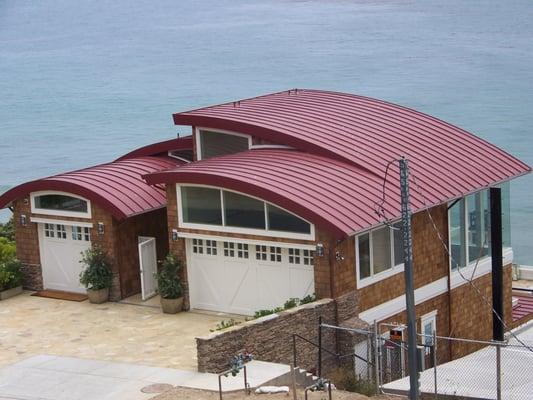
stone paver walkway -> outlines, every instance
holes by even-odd
[[[191,312],[185,312],[174,315],[163,314],[156,308],[108,302],[101,305],[95,305],[85,301],[80,303],[29,296],[29,291],[23,294],[0,302],[0,367],[41,354],[45,354],[132,363],[161,367],[179,368],[185,370],[196,370],[196,353],[195,336],[204,335],[226,316]]]

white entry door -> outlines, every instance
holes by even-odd
[[[39,223],[38,230],[43,279],[43,285],[45,289],[50,289],[70,292],[85,293],[86,289],[79,283],[79,276],[83,268],[80,262],[82,256],[81,253],[91,247],[89,227],[74,226],[52,223]]]
[[[187,271],[190,288],[191,308],[202,309],[246,315],[253,315],[255,311],[283,306],[285,301],[291,298],[301,298],[314,293],[314,273],[312,251],[296,248],[292,249],[272,246],[199,239],[187,239]]]
[[[157,264],[156,241],[154,237],[144,237],[140,236],[138,240],[138,246],[140,266],[141,288],[142,300],[146,300],[154,296],[157,290],[157,282],[154,275],[157,271]]]

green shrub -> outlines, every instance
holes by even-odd
[[[291,298],[284,303],[284,309],[287,310],[295,307],[299,305],[300,302],[298,298]]]
[[[13,217],[11,217],[11,218],[8,222],[4,223],[0,223],[0,238],[6,238],[9,242],[13,242],[15,241],[14,228],[13,221]]]
[[[370,397],[376,394],[376,387],[374,383],[370,380],[364,379],[359,376],[355,376],[354,370],[346,367],[340,367],[333,372],[329,376],[331,380],[338,389],[350,392],[359,393]]]
[[[315,301],[316,301],[316,297],[313,293],[312,295],[308,295],[304,297],[304,298],[300,300],[300,305],[311,303]]]
[[[84,268],[80,274],[80,283],[84,285],[87,289],[98,290],[111,287],[113,275],[111,269],[111,265],[104,250],[97,246],[93,246],[82,253],[82,258],[80,262],[84,265]]]
[[[8,238],[0,236],[0,264],[2,264],[15,259],[16,253],[16,248],[15,243],[9,240]]]
[[[212,329],[209,331],[213,332],[223,330],[236,325],[240,324],[242,322],[232,319],[228,319],[230,320],[223,320],[218,324],[217,325],[215,329]]]
[[[7,290],[21,285],[23,276],[21,268],[22,268],[21,262],[15,259],[13,259],[0,265],[0,291]]]
[[[181,264],[177,258],[169,253],[163,262],[159,271],[154,275],[158,283],[158,291],[161,297],[167,299],[176,299],[181,297],[183,292],[182,287],[180,274],[181,268]]]

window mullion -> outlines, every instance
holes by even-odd
[[[267,203],[265,202],[263,202],[264,208],[263,206],[264,210],[265,226],[266,231],[268,231],[270,230],[268,218],[268,212]]]
[[[220,194],[221,212],[222,226],[225,226],[225,212],[224,201],[223,190],[219,190]]]
[[[468,196],[464,196],[464,223],[465,227],[464,232],[465,254],[464,267],[468,266],[469,262],[469,238],[470,222],[468,214]],[[459,265],[458,268],[462,267],[463,266]]]
[[[373,238],[372,231],[371,231],[367,234],[369,234],[369,248],[370,272],[370,277],[374,276],[374,272],[373,251]]]

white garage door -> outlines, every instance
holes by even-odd
[[[70,292],[85,293],[85,289],[79,282],[79,275],[82,269],[80,262],[82,252],[91,246],[89,227],[74,226],[52,223],[39,223],[39,237],[41,261],[42,265],[43,283],[44,288]]]
[[[261,309],[271,309],[282,305],[290,298],[301,298],[314,293],[313,250],[298,248],[284,248],[275,246],[228,242],[200,239],[187,239],[188,280],[189,278],[191,308],[210,310],[237,314],[250,315]]]

